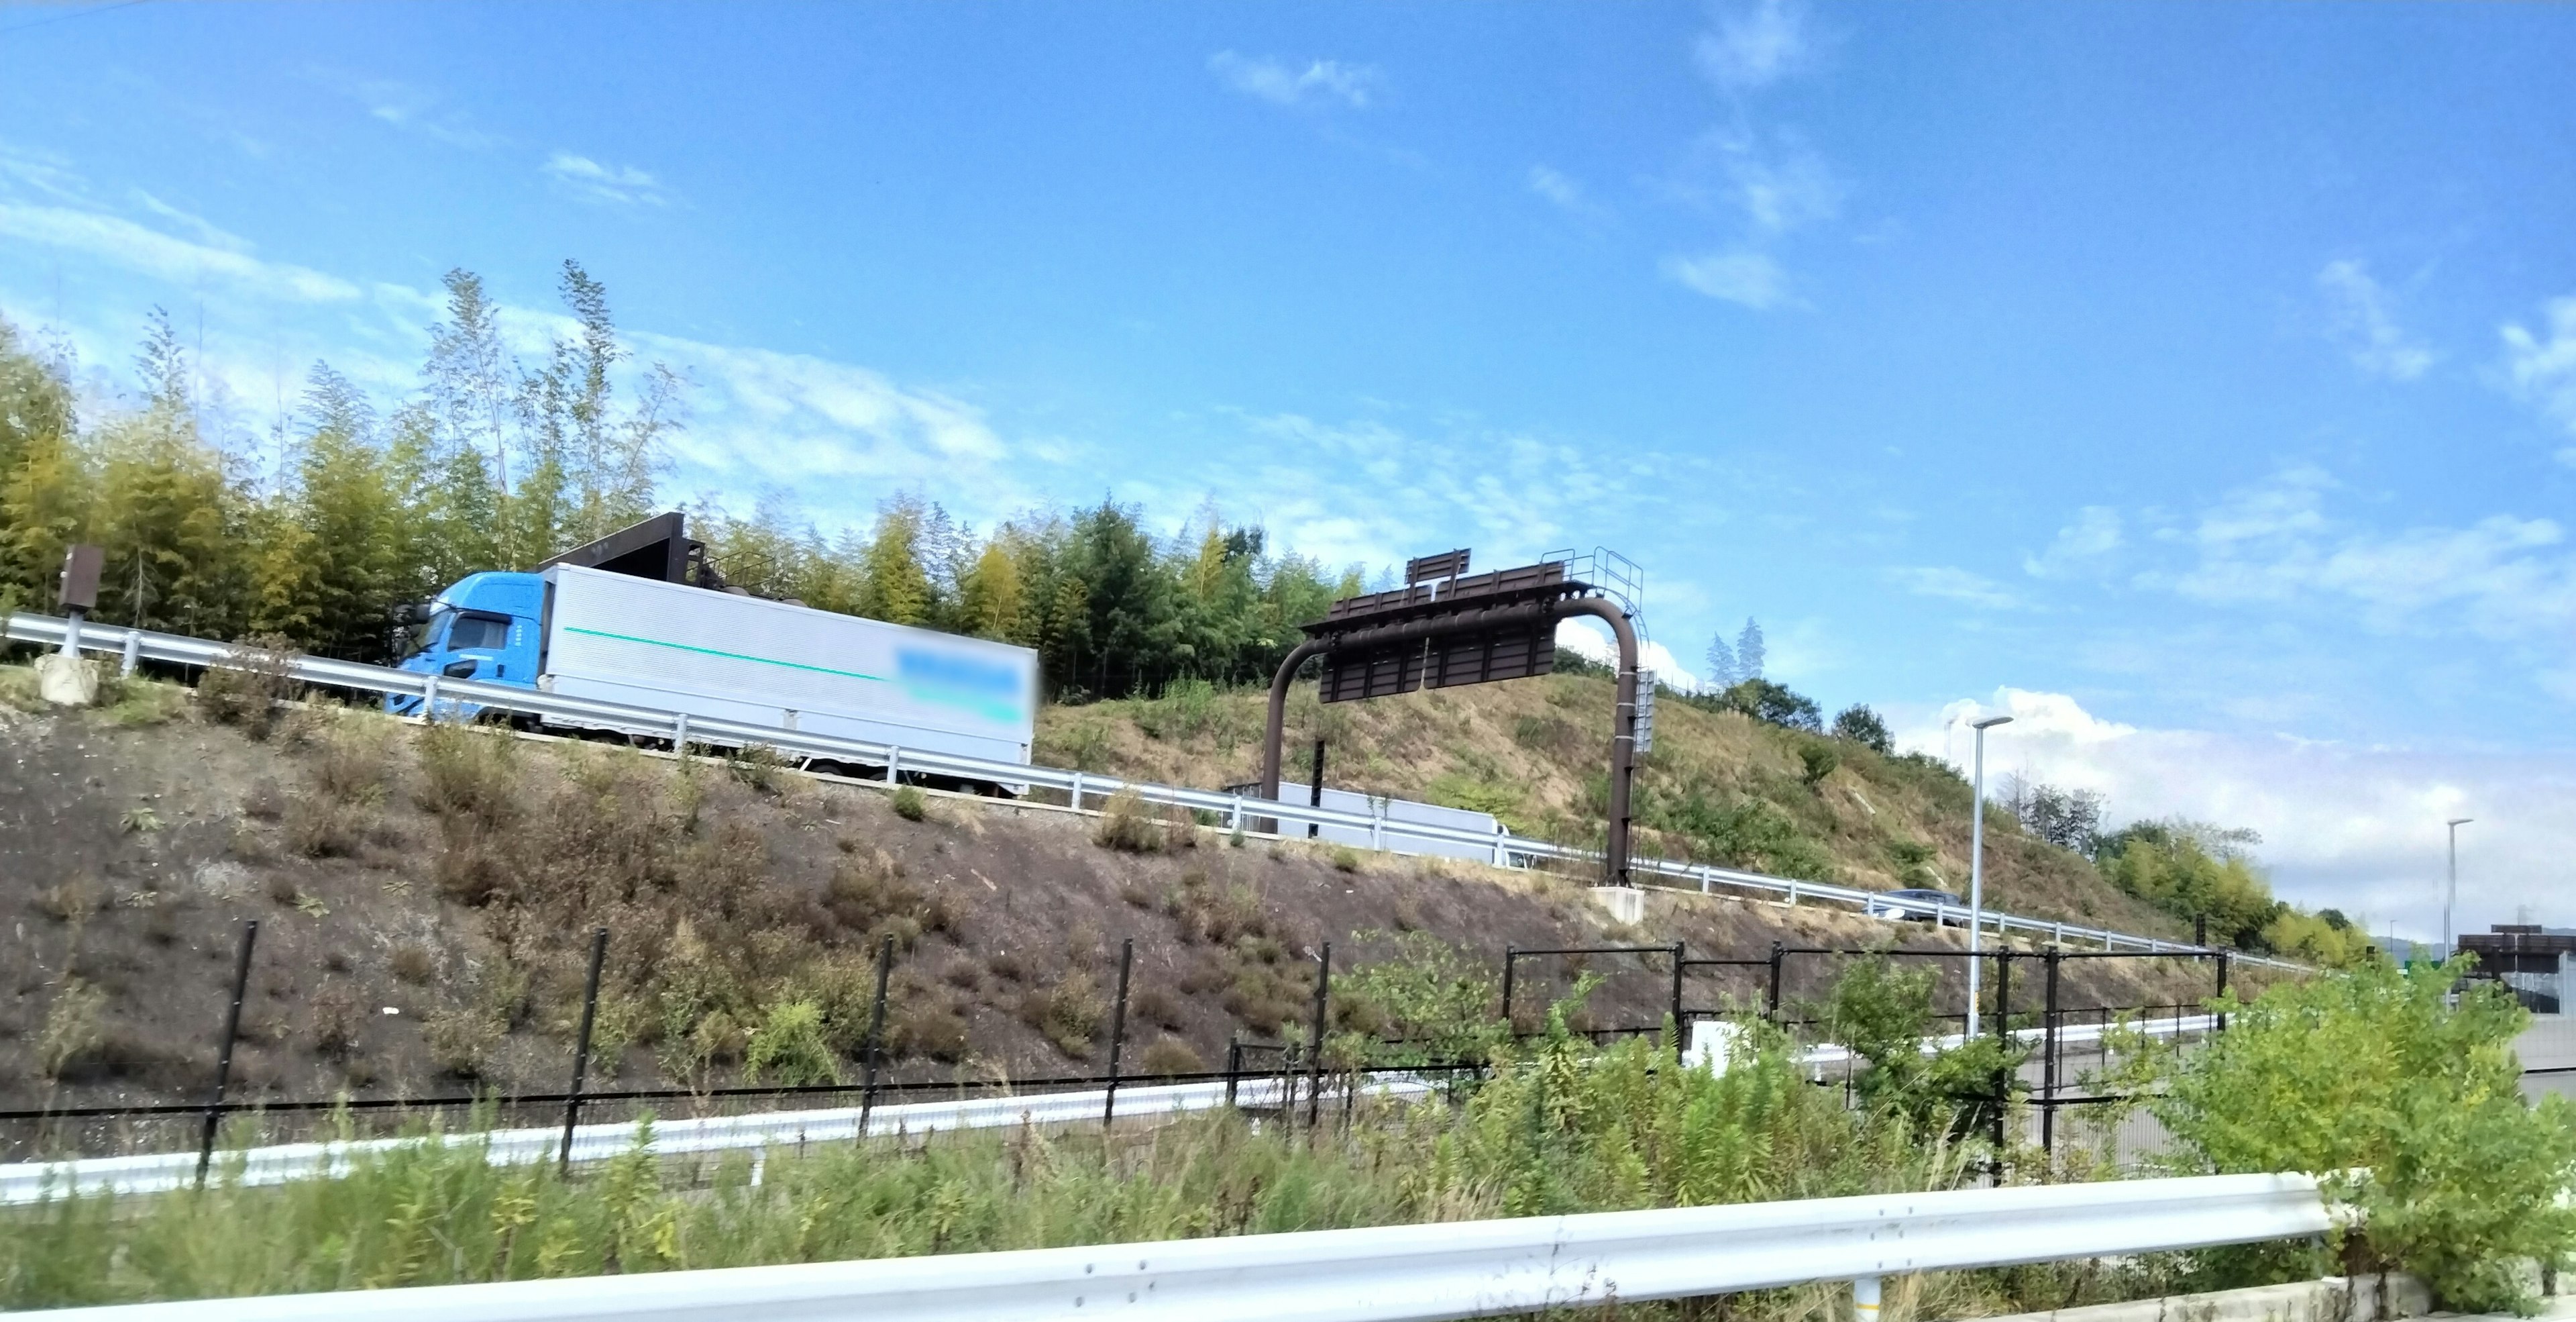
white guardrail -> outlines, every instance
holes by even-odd
[[[553,1162],[562,1154],[563,1128],[556,1126],[434,1136],[285,1144],[218,1153],[216,1179],[258,1186],[347,1174],[358,1160],[433,1141],[482,1150],[491,1164],[517,1165]],[[846,1107],[654,1121],[643,1146],[657,1158],[854,1142],[862,1108]],[[139,1195],[183,1189],[196,1183],[199,1153],[190,1151],[0,1165],[0,1206],[26,1205],[79,1193]],[[870,1135],[925,1134],[939,1131],[1096,1121],[1104,1115],[1107,1092],[1094,1090],[875,1106],[865,1113]],[[1219,1108],[1227,1103],[1226,1083],[1120,1086],[1116,1111],[1125,1118]],[[636,1147],[639,1125],[630,1121],[576,1125],[569,1158],[579,1163],[611,1159]],[[1238,1105],[1274,1105],[1295,1087],[1272,1075],[1243,1077],[1234,1085]],[[1427,1094],[1432,1085],[1399,1077],[1367,1086],[1370,1094],[1407,1099]]]
[[[535,716],[556,723],[689,743],[763,745],[796,757],[883,766],[889,783],[903,771],[1063,791],[1078,810],[1086,799],[1131,790],[1146,802],[1218,814],[1231,829],[1247,829],[1255,819],[1365,831],[1371,849],[1389,849],[1391,840],[1412,839],[1478,846],[1500,867],[1525,858],[1597,863],[1599,852],[1525,838],[1232,794],[1158,784],[1102,774],[990,760],[563,695],[512,685],[454,679],[325,658],[297,657],[294,677],[308,684],[374,693],[420,697],[433,714],[444,704],[470,704]],[[1705,894],[1724,887],[1797,902],[1813,899],[1867,910],[1901,903],[1907,913],[1965,928],[1972,917],[1967,907],[1891,900],[1878,892],[1673,860],[1634,857],[1630,871],[1680,881]],[[203,667],[221,663],[236,649],[220,642],[84,622],[77,641],[82,649],[121,655],[129,667],[140,659]],[[2154,954],[2201,952],[2192,944],[1986,910],[1981,917],[1984,930]],[[8,639],[60,647],[68,621],[20,612],[7,618]],[[2302,965],[2234,951],[2237,962],[2305,972]]]
[[[572,1322],[713,1322],[717,1319],[866,1319],[870,1322],[1124,1318],[1150,1322],[1414,1322],[1630,1301],[1648,1301],[1850,1280],[1861,1319],[1875,1319],[1883,1276],[2199,1248],[2322,1234],[2331,1222],[2316,1180],[2301,1175],[2259,1174],[1980,1189],[840,1262],[75,1309],[47,1315],[73,1322],[209,1322],[366,1317],[372,1322]]]

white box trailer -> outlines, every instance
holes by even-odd
[[[1495,839],[1504,833],[1499,820],[1488,813],[1361,793],[1325,786],[1318,806],[1332,810],[1373,816],[1392,823],[1409,822],[1473,832],[1488,839],[1477,844],[1404,835],[1393,831],[1373,833],[1369,828],[1319,825],[1316,839],[1357,847],[1380,847],[1394,853],[1443,856],[1493,863],[1497,861]],[[1311,787],[1282,786],[1282,800],[1303,804],[1312,793]],[[1283,824],[1283,830],[1295,833],[1295,824]]]
[[[1025,765],[1030,761],[1039,684],[1038,656],[1030,649],[681,584],[561,564],[545,569],[538,687],[560,694]]]

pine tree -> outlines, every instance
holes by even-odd
[[[1763,633],[1757,621],[1749,617],[1734,646],[1737,663],[1737,681],[1764,679],[1766,653]]]
[[[1739,679],[1739,659],[1722,630],[1713,636],[1705,655],[1708,672],[1704,680],[1705,687],[1711,691],[1721,691],[1734,685]]]

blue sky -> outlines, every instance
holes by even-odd
[[[742,506],[777,491],[828,527],[913,487],[982,524],[1040,502],[1139,501],[1168,528],[1208,501],[1326,559],[1378,565],[1464,543],[1487,565],[1599,543],[1643,564],[1652,635],[1691,667],[1712,629],[1762,619],[1776,675],[1827,702],[1879,704],[1921,745],[1950,751],[1963,702],[2022,712],[1997,738],[1998,766],[2109,790],[2117,816],[2183,811],[2258,825],[2286,890],[2427,928],[2442,816],[2474,815],[2470,921],[2551,902],[2576,839],[2576,560],[2566,526],[2576,467],[2576,121],[2561,92],[2576,58],[2576,9],[2451,4],[1226,6],[454,5],[30,7],[0,11],[0,310],[73,346],[112,391],[149,305],[168,306],[251,443],[317,355],[392,398],[411,384],[443,270],[483,272],[531,346],[545,336],[554,263],[576,256],[605,281],[641,352],[690,374],[694,417],[667,491]]]

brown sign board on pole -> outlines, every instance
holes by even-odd
[[[1437,580],[1457,578],[1465,574],[1469,564],[1470,550],[1461,548],[1452,551],[1414,559],[1408,562],[1406,572],[1406,584],[1411,585]]]
[[[1519,623],[1497,626],[1479,622],[1486,610],[1551,601],[1588,592],[1591,585],[1568,579],[1560,562],[1545,562],[1473,576],[1413,583],[1402,589],[1347,598],[1330,604],[1325,619],[1303,627],[1327,647],[1320,695],[1324,702],[1356,701],[1415,691],[1543,675],[1553,671],[1553,623]],[[1337,637],[1414,624],[1422,635],[1399,642],[1333,646]],[[1464,551],[1413,561],[1416,567],[1454,557],[1456,569],[1465,567]],[[1448,617],[1456,619],[1455,627],[1441,627]]]
[[[58,603],[60,610],[85,612],[95,609],[103,565],[103,549],[97,545],[77,544],[68,548],[59,584]]]

